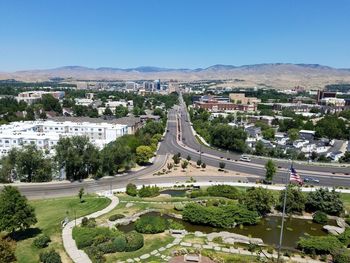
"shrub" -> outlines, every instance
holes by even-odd
[[[121,214],[113,214],[115,215],[111,215],[109,218],[109,221],[115,221],[119,219],[121,219],[125,217],[125,215]]]
[[[139,191],[138,193],[140,197],[154,197],[159,195],[160,194],[159,192],[159,188],[156,186],[142,186],[142,187]]]
[[[49,237],[46,235],[42,235],[38,236],[38,237],[34,239],[33,244],[34,246],[38,248],[42,248],[47,247],[49,242],[51,241]]]
[[[85,248],[85,251],[89,257],[92,261],[92,262],[97,263],[101,263],[105,262],[105,257],[104,259],[103,253],[98,247],[94,246],[90,246],[90,247]]]
[[[313,214],[313,222],[320,224],[326,224],[328,220],[326,213],[325,213],[321,211],[318,211]]]
[[[231,199],[237,199],[239,195],[239,191],[236,187],[229,185],[215,185],[207,188],[207,191],[210,196],[223,197],[225,197]]]
[[[98,249],[104,253],[102,254],[113,253],[117,252],[117,246],[114,242],[108,241],[109,242],[105,242],[98,245],[97,246]]]
[[[327,236],[311,236],[304,238],[300,238],[297,245],[302,251],[308,254],[330,254],[335,251],[343,247],[343,244],[339,241],[337,237],[329,235]]]
[[[346,228],[344,232],[338,236],[338,238],[347,248],[350,244],[350,228]]]
[[[131,196],[137,196],[138,190],[137,192],[137,188],[135,184],[129,183],[128,185],[127,183],[126,189],[126,193]]]
[[[91,228],[96,227],[97,223],[96,225],[96,220],[93,218],[89,218],[89,219],[85,217],[82,220],[81,225],[82,227],[86,227]]]
[[[205,207],[201,205],[194,203],[190,203],[185,206],[183,213],[183,219],[192,223],[204,225],[210,225],[216,227],[221,227],[226,228],[234,226],[236,224],[256,224],[259,219],[258,213],[254,211],[250,211],[246,208],[240,205],[233,204],[215,207],[216,206]]]
[[[144,216],[140,218],[135,222],[135,230],[140,233],[153,234],[163,232],[167,229],[167,222],[164,218],[157,216]]]
[[[176,230],[180,230],[184,229],[184,227],[181,223],[176,221],[172,219],[168,219],[167,221],[168,225],[168,228],[171,229]]]
[[[209,195],[208,194],[206,191],[200,189],[198,190],[193,190],[189,193],[189,197],[191,198],[195,198],[205,196]]]
[[[51,250],[47,251],[40,253],[40,262],[45,263],[61,263],[61,259],[59,254],[55,251],[54,250]]]
[[[128,233],[127,233],[125,237],[126,239],[126,246],[125,251],[129,252],[138,250],[139,249],[144,246],[144,239],[142,234],[136,232],[136,231],[132,231]]]
[[[350,261],[350,252],[346,249],[342,249],[338,250],[334,253],[333,258],[333,262],[336,263],[349,263]]]
[[[93,238],[93,242],[92,245],[96,246],[100,244],[104,243],[110,240],[110,237],[103,235],[97,235],[97,236]]]
[[[114,245],[115,243],[116,248],[116,252],[121,252],[125,250],[126,248],[126,241],[127,243],[125,236],[126,235],[121,235],[117,237],[113,240]]]
[[[87,227],[74,227],[73,230],[73,237],[75,240],[78,248],[80,249],[91,246],[93,244],[94,240],[97,236],[103,236],[107,238],[108,238],[108,240],[114,239],[118,234],[107,227],[85,228]]]

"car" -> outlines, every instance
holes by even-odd
[[[305,177],[304,180],[304,182],[315,183],[319,183],[320,181],[321,180],[311,177]]]
[[[249,162],[251,162],[251,158],[250,160],[249,156],[243,155],[240,157],[240,161]]]

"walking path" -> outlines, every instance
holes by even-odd
[[[90,263],[92,262],[88,256],[84,251],[77,248],[76,243],[72,236],[72,231],[75,225],[80,225],[83,217],[71,221],[65,225],[62,231],[62,235],[63,243],[65,250],[74,263]],[[109,192],[106,192],[99,195],[107,197],[111,199],[111,203],[105,208],[101,210],[84,217],[91,218],[96,218],[113,210],[119,203],[119,199],[115,196]]]

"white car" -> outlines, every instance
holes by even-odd
[[[247,156],[243,155],[240,157],[240,161],[249,162],[251,162],[251,159]]]

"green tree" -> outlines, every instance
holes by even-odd
[[[287,188],[286,210],[286,213],[290,214],[294,213],[301,214],[305,207],[306,198],[304,194],[301,192],[300,187],[298,187],[294,185],[289,185]],[[280,192],[279,201],[279,202],[276,208],[281,211],[282,211],[283,207],[284,197],[285,190],[284,190]]]
[[[340,193],[336,192],[334,188],[331,192],[327,189],[329,188],[321,188],[309,193],[306,200],[305,209],[310,212],[321,211],[331,215],[338,215],[343,212],[344,208],[344,205],[340,195]]]
[[[205,169],[206,168],[206,164],[203,162],[201,165],[202,169]]]
[[[113,113],[109,107],[106,107],[103,113],[103,115],[110,116],[114,115],[113,114]]]
[[[56,152],[55,159],[58,165],[59,169],[65,169],[67,179],[71,180],[75,180],[87,178],[90,175],[96,174],[99,168],[100,164],[100,156],[98,149],[91,143],[87,137],[83,136],[75,136],[71,137],[64,137],[59,140],[55,148]]]
[[[37,221],[33,207],[32,207],[27,203],[27,199],[22,195],[20,193],[17,188],[10,186],[4,186],[4,187],[0,194],[0,231],[6,231],[12,233],[18,230],[24,230],[35,224]]]
[[[267,181],[272,181],[275,174],[276,174],[277,170],[275,163],[271,160],[268,160],[265,165],[265,171],[266,169],[265,177]]]
[[[60,104],[58,99],[54,98],[51,94],[44,94],[42,97],[41,102],[45,111],[54,111],[60,114],[62,114],[62,108]]]
[[[246,148],[246,146],[245,142],[247,138],[247,135],[245,131],[241,128],[232,127],[226,124],[219,124],[210,128],[210,143],[214,146],[222,148],[228,150],[240,152],[244,152]]]
[[[183,161],[181,165],[181,167],[184,171],[186,169],[188,165],[188,161]]]
[[[33,107],[29,106],[28,108],[27,106],[26,113],[26,120],[35,120],[35,115]]]
[[[119,172],[120,168],[121,169],[129,170],[134,164],[133,158],[133,154],[136,150],[133,145],[128,143],[128,139],[123,139],[119,138],[115,141],[110,143],[103,148],[100,154],[101,158],[101,167],[103,174],[106,174],[112,176]]]
[[[245,205],[249,210],[258,212],[261,215],[265,215],[268,213],[270,213],[271,209],[275,203],[274,197],[273,196],[267,189],[259,187],[253,187],[248,189],[247,189],[246,193],[241,197],[240,202],[241,203]]]
[[[38,149],[35,145],[26,145],[20,149],[16,150],[14,154],[15,154],[15,168],[18,176],[20,180],[30,182],[34,181],[35,182],[42,182],[51,181],[52,177],[52,164],[50,159],[45,158],[42,151]]]
[[[154,154],[152,148],[150,146],[146,146],[142,145],[136,148],[136,162],[139,164],[144,164],[148,163],[150,158],[153,157]]]
[[[275,137],[275,130],[271,128],[267,129],[263,131],[262,132],[263,138],[267,140],[273,140]]]
[[[177,155],[175,154],[172,158],[174,162],[175,165],[178,165],[180,162],[181,158]]]
[[[58,253],[52,249],[51,250],[40,253],[40,261],[43,263],[60,263],[62,262],[60,257],[59,253]]]
[[[142,132],[145,134],[149,134],[151,137],[155,135],[156,134],[162,134],[164,131],[164,125],[160,122],[152,121],[148,121],[145,126],[142,128]]]
[[[226,164],[224,162],[220,162],[219,164],[219,168],[222,170],[225,168]]]
[[[80,203],[82,203],[82,198],[84,194],[84,188],[80,188],[78,194],[78,198],[79,196]]]
[[[291,141],[293,142],[299,138],[299,130],[297,129],[291,129],[289,130],[288,131],[288,136],[290,140]]]
[[[264,156],[266,152],[266,150],[264,145],[260,140],[256,143],[255,148],[255,154],[260,156]]]
[[[350,163],[350,151],[346,151],[343,157],[340,158],[340,162],[343,163]]]
[[[131,196],[137,196],[138,192],[136,185],[131,183],[128,183],[126,187],[126,193]]]
[[[120,105],[116,107],[115,110],[115,116],[118,118],[124,117],[128,115],[128,108],[121,105]]]
[[[330,139],[349,139],[349,130],[344,120],[341,119],[334,115],[328,115],[330,116],[325,116],[325,117],[318,121],[315,127],[317,137],[326,137]]]

